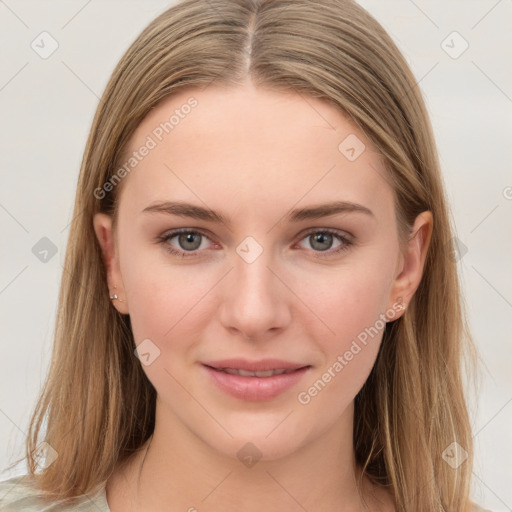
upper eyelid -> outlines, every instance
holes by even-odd
[[[213,242],[212,237],[206,232],[199,228],[176,228],[169,231],[158,237],[160,239],[166,239],[168,240],[183,233],[192,233],[199,234],[203,236]]]

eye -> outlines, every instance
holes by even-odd
[[[205,248],[203,244],[204,241],[209,239],[205,234],[199,231],[184,228],[182,229],[177,229],[158,238],[158,241],[164,245],[167,251],[174,255],[184,257],[196,256],[196,251],[199,251]],[[176,238],[177,247],[170,242]]]
[[[211,241],[209,237],[200,231],[186,228],[177,229],[165,234],[157,239],[158,242],[163,244],[166,250],[173,255],[181,257],[197,257],[200,252],[208,247],[207,241]],[[353,242],[340,231],[326,228],[322,229],[317,228],[309,231],[300,241],[308,241],[316,257],[323,258],[332,256],[347,250]],[[337,239],[338,245],[332,248]],[[176,239],[174,243],[171,242]]]
[[[352,242],[351,240],[339,231],[330,229],[317,229],[310,230],[302,240],[303,241],[307,241],[313,249],[315,253],[326,253],[327,257],[337,254],[348,249]],[[334,243],[337,238],[339,244],[332,249]],[[325,255],[315,254],[315,257],[323,257]]]

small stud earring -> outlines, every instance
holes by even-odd
[[[113,293],[115,294],[109,296],[110,300],[119,300],[119,302],[125,302],[124,300],[118,299],[118,297],[117,293]],[[115,291],[117,287],[114,284],[114,289]]]
[[[401,296],[397,298],[397,308],[396,306],[397,311],[402,311],[406,309],[405,303],[404,305],[403,303],[403,299]]]

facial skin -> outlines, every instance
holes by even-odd
[[[342,113],[322,101],[297,94],[255,89],[251,83],[231,89],[211,85],[203,91],[191,88],[164,100],[145,118],[130,141],[130,151],[140,148],[156,127],[192,96],[199,102],[124,179],[117,230],[113,234],[110,217],[97,213],[93,224],[105,258],[110,286],[124,302],[115,299],[112,306],[130,317],[136,345],[149,338],[161,353],[144,371],[158,393],[155,430],[138,485],[136,481],[144,453],[140,451],[124,469],[116,471],[106,487],[112,512],[133,506],[137,510],[260,511],[393,510],[388,496],[382,490],[365,487],[366,510],[361,504],[354,477],[358,474],[353,452],[353,401],[371,371],[381,342],[382,328],[330,381],[308,404],[299,403],[298,394],[308,390],[348,349],[363,329],[382,324],[376,320],[395,305],[395,320],[404,312],[396,309],[398,296],[407,305],[419,284],[432,228],[432,215],[427,211],[416,218],[411,243],[400,251],[391,186],[386,182],[383,161],[372,144]],[[312,366],[298,384],[270,401],[237,400],[211,384],[200,362],[233,357],[255,360],[277,358]],[[167,201],[180,201],[214,210],[231,219],[231,225],[157,212],[142,212],[148,206]],[[335,201],[347,201],[367,207],[373,215],[354,211],[291,223],[285,216],[293,209],[310,207]],[[355,134],[367,147],[355,161],[349,160],[337,147],[349,134]],[[248,441],[257,447],[262,457],[253,467],[245,467],[236,454]],[[250,264],[236,250],[247,237],[252,237],[263,250]],[[205,236],[173,238],[163,243],[157,239],[177,228],[188,228]],[[349,246],[335,236],[314,241],[327,228],[350,240]],[[182,257],[171,254],[167,247],[192,252],[194,256]]]

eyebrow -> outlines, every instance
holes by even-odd
[[[165,201],[150,205],[143,210],[142,213],[162,213],[212,222],[222,223],[228,226],[231,224],[231,218],[219,212],[200,206],[180,201]],[[337,201],[304,208],[298,208],[291,211],[283,217],[289,222],[298,222],[306,220],[313,220],[337,214],[346,213],[360,213],[374,217],[373,211],[362,205],[347,201]]]

